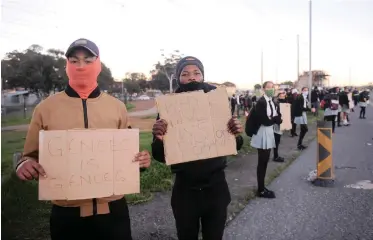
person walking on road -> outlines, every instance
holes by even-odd
[[[337,96],[334,94],[329,94],[326,94],[320,105],[321,105],[321,107],[324,111],[324,121],[328,121],[332,122],[332,130],[333,134],[335,132],[336,118],[337,118],[339,102]]]
[[[257,149],[258,153],[257,178],[258,189],[257,190],[257,196],[265,198],[275,198],[275,193],[265,187],[265,179],[267,168],[268,163],[270,158],[271,149],[276,148],[275,134],[274,129],[274,124],[280,125],[282,122],[281,117],[276,110],[273,98],[275,91],[273,82],[268,81],[263,84],[263,88],[264,94],[257,102],[255,109],[255,115],[256,121],[255,127],[251,140],[251,146]]]
[[[226,167],[226,157],[215,157],[217,158],[205,159],[172,165],[171,169],[175,176],[171,199],[171,205],[176,224],[177,234],[179,240],[198,240],[200,225],[202,225],[202,233],[203,239],[210,240],[222,239],[227,217],[227,208],[231,199],[224,171]],[[217,88],[204,82],[204,69],[201,61],[194,57],[189,57],[184,58],[179,61],[176,67],[176,76],[179,87],[175,92],[176,94],[185,92],[202,90],[206,93]],[[167,131],[167,122],[158,116],[156,122],[153,127],[153,134],[152,153],[155,160],[164,163],[165,157],[163,139]],[[229,133],[236,136],[236,142],[238,151],[242,147],[243,139],[240,134],[243,130],[240,122],[234,115],[227,124],[227,128]]]
[[[66,53],[67,62],[66,71],[69,80],[66,90],[49,97],[37,105],[34,111],[25,141],[23,155],[16,168],[16,174],[22,180],[32,180],[41,177],[48,177],[48,172],[44,171],[43,166],[38,163],[39,151],[39,130],[66,130],[78,128],[93,129],[124,129],[129,127],[129,120],[125,104],[113,97],[100,91],[97,82],[97,78],[101,71],[101,64],[98,46],[88,39],[78,39],[71,44]],[[127,203],[123,195],[79,200],[57,200],[53,201],[50,219],[50,232],[52,240],[82,239],[99,240],[103,239],[110,240],[131,240],[131,228]],[[149,168],[151,158],[147,150],[136,154],[135,161],[139,161],[140,168]]]
[[[349,126],[350,124],[348,120],[348,114],[350,113],[349,102],[348,95],[347,95],[349,91],[348,88],[343,88],[339,96],[339,102],[341,106],[341,119],[344,126]]]
[[[300,129],[301,129],[298,141],[297,147],[299,150],[303,150],[307,147],[303,145],[303,140],[305,136],[308,131],[307,120],[307,111],[311,111],[314,112],[315,110],[314,108],[310,109],[308,106],[308,88],[303,86],[302,90],[302,94],[299,95],[294,102],[294,123],[298,125],[300,125]]]
[[[365,91],[362,91],[359,96],[359,104],[361,111],[360,109],[360,114],[359,118],[361,119],[365,119],[366,110],[367,104],[368,106],[369,96],[369,92]]]

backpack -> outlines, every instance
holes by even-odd
[[[325,107],[325,102],[326,104],[325,100],[322,100],[320,103],[321,110],[322,108],[324,111]]]
[[[248,114],[245,125],[245,131],[247,135],[247,136],[252,137],[256,130],[256,108],[257,107],[253,106]]]
[[[330,106],[331,111],[332,110],[338,110],[339,106],[339,101],[337,100],[333,100],[332,98]]]

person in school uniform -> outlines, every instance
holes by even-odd
[[[199,231],[201,226],[203,239],[212,240],[222,239],[227,217],[227,208],[231,200],[227,182],[225,177],[226,159],[224,156],[171,165],[171,169],[175,176],[171,199],[171,205],[176,224],[177,235],[179,240],[198,240]],[[203,90],[206,93],[215,89],[215,87],[204,82],[204,69],[201,61],[194,57],[188,57],[183,58],[179,61],[176,67],[176,76],[179,87],[175,91],[176,94],[186,92]],[[165,163],[165,156],[163,138],[167,131],[167,122],[158,116],[156,122],[153,127],[153,133],[152,154],[155,160]],[[243,146],[243,139],[240,134],[243,130],[240,122],[234,115],[227,124],[227,128],[229,133],[236,136],[237,151]]]
[[[339,101],[339,102],[341,106],[341,115],[343,123],[344,126],[348,126],[350,125],[348,116],[350,112],[349,101],[348,96],[349,90],[346,86],[345,88],[343,88],[340,94]]]
[[[276,110],[275,105],[272,98],[273,98],[275,91],[273,82],[268,81],[263,84],[264,95],[256,103],[255,109],[256,126],[251,139],[251,146],[257,149],[258,153],[257,178],[258,187],[257,194],[258,197],[269,198],[275,198],[275,193],[265,187],[265,179],[268,162],[270,158],[270,153],[272,149],[276,147],[275,135],[274,130],[274,124],[281,124],[282,121]]]
[[[281,138],[283,131],[280,130],[280,124],[275,123],[274,126],[275,147],[274,150],[273,161],[278,162],[284,162],[284,158],[279,156],[279,155],[278,151]],[[286,93],[284,92],[282,92],[277,95],[277,99],[275,102],[275,106],[278,117],[279,116],[280,116],[282,120],[282,116],[280,112],[280,103],[287,103],[286,97]]]
[[[359,118],[361,119],[365,119],[366,109],[366,108],[368,104],[369,96],[369,92],[365,91],[362,91],[359,96],[359,104],[361,111],[360,109],[360,114]]]
[[[301,94],[295,99],[294,104],[294,123],[301,126],[300,127],[301,131],[300,132],[297,147],[299,150],[303,150],[307,147],[303,145],[303,140],[305,136],[308,131],[307,120],[307,111],[311,110],[308,106],[308,88],[303,86],[302,90],[302,94]],[[312,110],[313,113],[315,110],[313,107]]]
[[[298,94],[298,90],[294,88],[294,89],[291,90],[291,93],[287,100],[287,102],[291,104],[291,118],[292,128],[290,132],[292,134],[289,136],[294,137],[298,136],[298,134],[296,132],[296,126],[297,126],[294,122],[294,104],[293,104],[295,99],[297,98]]]
[[[231,113],[233,117],[234,115],[234,113],[237,106],[238,109],[237,103],[237,99],[234,93],[230,99],[231,107]]]
[[[334,94],[330,93],[326,95],[325,96],[321,103],[321,107],[324,111],[324,121],[328,121],[332,122],[332,131],[334,134],[335,130],[336,120],[338,112],[338,106],[339,104],[337,96]]]

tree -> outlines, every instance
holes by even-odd
[[[108,90],[113,84],[114,83],[114,79],[112,76],[111,70],[102,62],[101,63],[101,71],[98,77],[98,84],[100,88],[104,90]]]
[[[293,87],[294,83],[291,81],[287,81],[280,83],[283,85],[290,85],[288,86]]]
[[[169,90],[169,81],[165,74],[161,73],[156,73],[158,74],[153,75],[151,80],[150,85],[153,89],[157,89],[163,92],[163,93]]]
[[[129,94],[139,93],[140,91],[141,90],[139,85],[138,82],[130,79],[123,79],[124,83],[123,84]]]
[[[254,89],[256,90],[260,90],[261,89],[261,85],[259,84],[255,84]]]
[[[161,56],[164,58],[162,63],[160,62],[159,61],[156,65],[155,63],[155,69],[150,72],[152,75],[152,82],[151,86],[164,92],[164,91],[168,91],[170,82],[172,82],[172,86],[174,89],[177,85],[176,80],[172,77],[175,72],[176,65],[178,62],[183,56],[184,55],[180,54],[179,50],[175,50],[170,54],[166,56],[162,48],[161,51]],[[165,86],[167,80],[167,89]]]
[[[63,51],[56,49],[49,49],[43,53],[43,49],[40,45],[33,44],[27,49],[21,52],[15,51],[7,53],[5,57],[1,62],[2,66],[2,71],[1,75],[3,86],[11,88],[16,88],[21,87],[35,93],[40,97],[45,94],[47,95],[53,90],[62,90],[68,85],[68,78],[65,70],[66,68],[66,62]],[[98,84],[103,89],[108,89],[110,85],[112,85],[114,81],[110,69],[106,67],[104,63],[102,63],[102,70],[98,78]]]

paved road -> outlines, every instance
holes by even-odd
[[[276,192],[277,198],[272,200],[262,199],[256,199],[250,202],[242,212],[230,224],[226,229],[224,239],[283,240],[373,240],[373,184],[366,181],[366,189],[349,188],[345,186],[366,180],[373,181],[373,107],[369,106],[367,110],[367,119],[361,120],[357,118],[358,112],[352,113],[352,126],[337,128],[333,138],[333,160],[335,167],[336,182],[334,188],[325,188],[313,186],[306,180],[308,173],[316,168],[316,142],[312,143],[305,152],[268,187]]]

